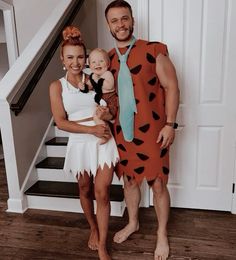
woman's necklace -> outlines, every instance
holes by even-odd
[[[68,72],[67,72],[65,77],[66,81],[66,85],[68,90],[72,93],[77,93],[81,91],[83,92],[85,88],[85,75],[86,74],[82,73],[82,80],[77,83],[76,86],[79,86],[77,87],[74,86],[68,81]],[[69,87],[68,82],[70,83],[70,85],[74,88]]]

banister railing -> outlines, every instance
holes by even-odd
[[[29,76],[22,85],[21,89],[19,90],[15,96],[17,96],[17,100],[16,102],[14,97],[10,105],[10,109],[14,112],[16,116],[22,111],[25,105],[29,99],[37,84],[52,58],[58,47],[61,41],[61,33],[64,27],[71,24],[74,19],[76,15],[79,11],[84,2],[84,0],[74,0],[71,6],[70,10],[68,14],[63,20],[58,28],[57,32],[53,38],[48,45],[45,52],[40,56],[32,69],[30,74]],[[19,94],[20,90],[23,93]]]

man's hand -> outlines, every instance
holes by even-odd
[[[168,126],[164,126],[161,130],[157,139],[157,143],[162,142],[161,146],[159,147],[162,149],[166,148],[173,143],[175,136],[175,131],[172,127]]]
[[[107,140],[107,141],[111,138],[111,134],[110,129],[108,124],[98,124],[100,125],[96,125],[92,127],[92,132],[90,133],[98,137],[99,138],[103,138]]]

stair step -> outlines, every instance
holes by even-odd
[[[71,175],[64,174],[66,173],[63,170],[64,162],[65,158],[63,157],[47,157],[36,165],[37,170],[38,174],[39,180],[48,181],[68,182],[77,182],[77,180],[73,177],[72,173]],[[116,174],[114,173],[112,184],[117,185],[123,185],[123,179],[119,180]]]
[[[68,141],[68,137],[55,137],[45,143],[46,145],[53,146],[67,146]]]
[[[49,210],[65,212],[83,213],[83,208],[82,210],[80,199],[76,198],[72,198],[52,197],[42,196],[26,195],[28,208],[32,209]],[[124,213],[125,207],[125,202],[123,201],[119,202],[115,201],[110,201],[111,207],[111,213],[110,211],[111,216],[118,216],[122,217]],[[96,211],[97,205],[95,199],[94,201],[94,209],[96,213]]]
[[[50,181],[71,182],[77,182],[76,178],[72,175],[74,174],[67,174],[62,170],[64,169],[51,169],[37,168],[38,178],[38,180]],[[112,184],[117,185],[123,185],[123,179],[119,179],[115,173],[114,173],[113,177]]]
[[[57,126],[54,126],[55,132],[55,136],[58,137],[68,137],[69,136],[69,132],[64,131],[57,128]]]
[[[40,181],[38,181],[26,191],[25,192],[26,195],[37,196],[55,197],[66,198],[79,198],[79,190],[78,185],[77,183],[65,182]],[[123,191],[122,186],[118,185],[111,185],[110,190],[110,199],[111,201],[122,202],[124,199]]]
[[[63,169],[65,158],[63,157],[48,157],[46,158],[37,164],[36,163],[36,168],[53,169]]]
[[[47,154],[48,157],[65,157],[66,153],[66,150],[68,141],[68,137],[55,137],[45,142]]]

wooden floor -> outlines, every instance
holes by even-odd
[[[6,183],[5,171],[3,160],[0,160],[0,260],[21,259],[35,259],[39,260],[43,259],[58,260],[83,260],[98,259],[96,253],[88,249],[86,245],[89,233],[89,229],[83,214],[67,213],[37,210],[29,210],[22,214],[6,213],[6,203],[8,195]],[[171,250],[171,255],[169,259],[174,259],[178,260],[187,259],[206,259],[217,260],[236,259],[236,216],[226,212],[204,211],[198,210],[176,209],[172,209],[169,224],[169,238]],[[153,253],[155,242],[156,218],[152,207],[147,209],[140,209],[140,220],[141,224],[139,232],[135,233],[124,244],[116,244],[112,242],[112,237],[116,231],[122,228],[127,219],[126,213],[124,218],[116,217],[111,217],[109,229],[109,238],[108,245],[113,259],[126,260],[146,260],[153,259]]]

